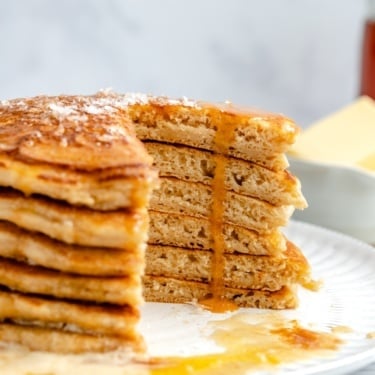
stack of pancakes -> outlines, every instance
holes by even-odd
[[[241,306],[281,309],[295,307],[297,303],[296,285],[308,283],[310,271],[309,265],[300,250],[283,236],[280,228],[286,225],[295,208],[306,208],[306,201],[302,195],[298,179],[286,170],[288,166],[285,152],[294,142],[299,130],[292,121],[282,116],[237,108],[231,104],[215,105],[183,99],[179,100],[135,94],[123,96],[123,102],[136,129],[137,134],[153,157],[160,176],[161,186],[153,195],[150,206],[150,234],[146,256],[146,274],[144,278],[144,297],[150,301],[179,302],[201,301],[213,310],[221,310],[220,303],[224,301]]]
[[[125,347],[140,350],[143,344],[136,328],[139,317],[139,306],[142,301],[142,278],[148,227],[147,206],[158,176],[152,165],[152,161],[141,142],[136,138],[132,125],[124,112],[118,109],[114,98],[102,100],[98,97],[86,97],[61,96],[0,101],[0,322],[0,339],[6,342],[25,345],[32,349],[63,352],[104,351]]]

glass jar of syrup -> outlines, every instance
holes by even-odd
[[[369,96],[375,100],[375,0],[368,0],[368,6],[367,17],[366,22],[364,28],[363,43],[362,48],[362,61],[360,83],[360,95],[365,95]]]

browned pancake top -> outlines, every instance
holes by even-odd
[[[136,166],[151,165],[151,160],[140,141],[136,138],[134,130],[125,112],[120,109],[117,96],[95,95],[93,96],[41,96],[0,102],[0,152],[12,154],[15,159],[19,159],[32,163],[38,162],[65,165],[78,169],[89,170],[127,166],[132,167]]]
[[[15,158],[28,161],[65,165],[84,170],[92,170],[102,168],[128,166],[149,165],[151,161],[142,144],[136,138],[132,122],[137,123],[139,116],[150,115],[171,119],[177,116],[184,118],[185,115],[196,116],[207,119],[205,128],[215,130],[222,122],[229,123],[235,122],[237,129],[245,128],[249,126],[261,129],[270,129],[271,139],[274,144],[293,144],[299,131],[298,127],[289,119],[282,115],[236,107],[230,103],[216,104],[184,99],[176,99],[138,94],[119,95],[111,92],[102,91],[92,96],[44,96],[0,101],[0,152],[11,153]],[[191,122],[192,126],[202,126]]]
[[[170,121],[178,118],[185,119],[189,126],[198,127],[202,123],[194,121],[197,117],[203,119],[205,127],[216,131],[219,126],[223,123],[227,124],[234,123],[240,134],[242,129],[249,127],[249,126],[260,129],[272,129],[272,134],[273,142],[292,145],[295,141],[300,129],[292,120],[282,115],[244,107],[240,107],[228,102],[222,103],[213,103],[183,99],[176,100],[163,97],[144,96],[142,100],[132,102],[128,109],[131,117],[134,122],[143,121],[147,122],[146,117],[151,114],[156,118],[163,118]],[[190,116],[193,120],[189,121]]]
[[[176,99],[164,96],[157,96],[142,94],[129,93],[122,96],[120,105],[137,108],[142,107],[144,110],[153,108],[152,109],[173,117],[177,112],[186,111],[193,113],[209,114],[214,120],[224,116],[236,118],[239,126],[247,124],[249,120],[262,120],[270,123],[274,126],[279,127],[279,131],[292,134],[299,132],[299,129],[292,120],[281,114],[268,112],[260,109],[236,105],[229,101],[215,103],[211,102],[195,100],[184,97]],[[115,97],[116,94],[109,92],[102,92],[98,95],[111,96]]]

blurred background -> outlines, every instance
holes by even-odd
[[[40,94],[79,93],[92,93],[101,88],[110,87],[119,92],[131,91],[189,97],[211,101],[229,100],[236,103],[283,113],[294,119],[303,127],[349,103],[358,95],[361,48],[366,5],[365,0],[182,0],[178,1],[168,0],[1,0],[0,8],[0,99]]]

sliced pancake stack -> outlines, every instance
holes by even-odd
[[[0,327],[0,341],[24,345],[31,349],[63,352],[106,351],[123,347],[141,351],[143,344],[136,328],[139,317],[139,306],[142,301],[142,288],[141,279],[144,269],[144,254],[147,240],[148,222],[147,206],[157,179],[157,174],[143,145],[135,136],[134,130],[127,117],[113,102],[95,97],[60,96],[4,101],[0,103]]]
[[[286,225],[295,208],[303,208],[307,205],[301,193],[299,181],[286,170],[288,163],[284,153],[294,142],[299,130],[292,121],[282,116],[239,109],[229,103],[221,106],[187,100],[172,100],[167,98],[138,95],[125,95],[123,99],[128,106],[128,112],[135,125],[137,134],[153,157],[160,175],[161,185],[153,196],[150,206],[150,235],[146,258],[146,274],[144,278],[145,296],[148,301],[182,302],[198,301],[215,311],[229,309],[233,305],[279,309],[296,307],[297,303],[296,285],[308,283],[310,270],[309,265],[300,250],[283,236],[280,228]]]

